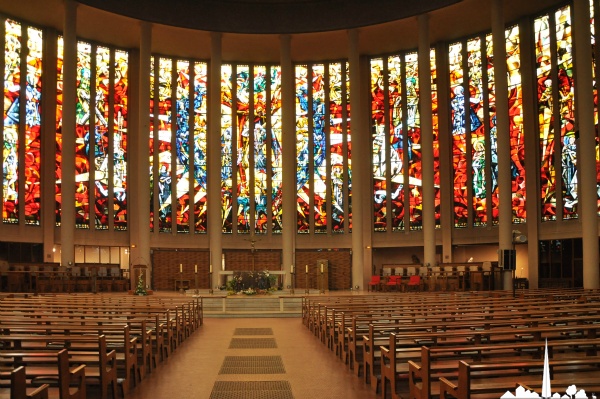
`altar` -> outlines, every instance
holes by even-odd
[[[256,291],[262,290],[267,291],[273,291],[285,287],[286,272],[282,271],[272,271],[262,270],[258,271],[219,271],[219,287],[226,287],[227,290],[236,292],[243,291],[250,289]]]

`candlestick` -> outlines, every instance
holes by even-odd
[[[324,273],[324,265],[322,264],[320,265],[321,269],[321,273]]]
[[[306,273],[308,273],[308,265],[306,265],[305,268]]]
[[[213,267],[211,263],[209,266],[209,273],[212,273],[213,271]]]
[[[197,273],[197,264],[195,264],[194,267],[195,273]]]
[[[291,274],[295,273],[294,272],[294,265],[291,265],[291,269],[289,270],[291,270]]]
[[[179,265],[180,271],[181,274],[183,270],[182,268],[182,264]]]

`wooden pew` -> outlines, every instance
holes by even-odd
[[[440,399],[452,398],[461,399],[469,399],[475,396],[498,397],[515,386],[514,380],[521,380],[524,384],[541,380],[541,370],[544,364],[543,360],[522,360],[524,361],[489,363],[468,363],[464,361],[458,361],[458,378],[451,381],[444,377],[440,377]],[[554,376],[564,373],[571,375],[576,375],[581,378],[594,378],[600,382],[600,370],[598,366],[600,362],[600,357],[594,357],[555,359],[549,362]],[[492,378],[500,374],[504,377]],[[532,371],[537,369],[537,373]]]
[[[408,386],[410,394],[409,399],[428,399],[439,395],[438,377],[442,375],[456,374],[456,360],[480,361],[511,360],[527,358],[538,359],[542,357],[545,346],[545,342],[515,342],[504,345],[464,345],[430,348],[425,346],[421,348],[420,362],[408,359]],[[547,342],[549,355],[552,359],[554,352],[558,352],[570,354],[580,351],[584,352],[588,356],[597,356],[600,345],[600,339],[566,339]],[[386,359],[382,371],[383,389],[387,391],[389,385],[393,399],[399,395],[396,362],[392,362],[392,352],[395,348],[382,348],[382,356]]]

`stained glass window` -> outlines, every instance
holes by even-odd
[[[496,121],[497,117],[496,112],[496,87],[494,70],[493,47],[493,38],[491,34],[485,35],[485,50],[486,74],[485,78],[487,81],[487,97],[488,103],[487,118],[484,122],[487,126],[489,133],[489,153],[486,157],[486,172],[488,176],[486,182],[486,186],[487,199],[486,197],[487,211],[486,216],[491,213],[490,223],[497,226],[499,219],[499,201],[498,178],[498,145],[497,134],[498,136]],[[477,218],[478,211],[475,207],[475,218]],[[475,148],[472,149],[475,153]],[[473,187],[475,190],[475,183]],[[507,42],[507,48],[509,47]]]
[[[418,230],[422,229],[422,178],[421,123],[419,107],[419,85],[418,62],[418,53],[410,53],[405,56],[405,92],[407,115],[406,114],[407,137],[408,176],[409,202],[409,224],[410,230]]]
[[[451,93],[450,94],[451,114],[452,150],[454,201],[454,227],[466,227],[468,218],[467,183],[467,166],[466,131],[465,96],[463,82],[463,47],[462,43],[456,43],[449,46],[449,60],[450,82]]]
[[[351,110],[350,95],[351,87],[349,67],[349,63],[346,61],[345,68],[345,85],[346,91],[345,96],[346,104],[343,115],[345,118],[346,135],[345,136],[346,140],[347,158],[346,173],[345,177],[347,182],[346,186],[347,192],[348,205],[347,209],[348,231],[352,233],[352,154],[352,140],[351,117]]]
[[[330,175],[331,193],[331,230],[335,233],[342,233],[344,229],[345,210],[344,212],[345,200],[344,188],[346,179],[345,179],[344,144],[345,139],[344,128],[344,102],[346,87],[345,83],[346,77],[346,70],[342,68],[344,64],[340,63],[333,63],[329,65],[329,131],[330,159],[331,171]]]
[[[95,112],[91,107],[90,101],[93,97],[91,96],[92,52],[92,47],[89,43],[83,42],[77,42],[77,49],[76,111],[75,144],[75,212],[76,228],[83,229],[90,229],[90,172],[92,171],[90,161],[90,145],[94,151],[94,146],[95,138],[90,144],[90,112]]]
[[[237,171],[237,189],[236,193],[237,203],[237,209],[236,224],[238,233],[250,233],[250,188],[251,182],[250,159],[251,155],[250,126],[249,115],[251,83],[249,67],[244,65],[238,65],[236,75],[236,133],[237,155],[236,159]]]
[[[25,221],[27,225],[40,225],[41,185],[41,176],[40,172],[41,162],[41,95],[42,85],[43,35],[41,29],[27,28],[28,39],[26,98],[25,113],[26,117],[25,124],[25,182],[23,203],[25,207],[24,211]]]
[[[556,11],[553,19],[549,15],[541,16],[535,20],[534,28],[536,44],[537,90],[537,102],[539,126],[540,158],[541,162],[540,175],[541,199],[542,203],[541,216],[542,221],[557,220],[557,197],[556,190],[561,189],[562,195],[562,219],[577,218],[577,155],[575,130],[571,24],[570,7],[566,6]],[[555,162],[556,151],[560,151],[560,168]],[[560,186],[556,182],[559,169],[561,174],[559,178]],[[556,131],[560,132],[560,137],[556,137]]]
[[[22,43],[23,39],[23,29],[20,23],[7,19],[4,23],[4,76],[3,89],[4,87],[3,116],[4,125],[3,130],[3,185],[2,208],[3,223],[15,224],[19,222],[19,207],[18,180],[19,159],[18,155],[20,143],[19,134],[21,124],[20,117],[20,104],[22,52],[26,51]]]
[[[177,200],[175,209],[178,233],[188,233],[190,229],[190,133],[189,125],[190,119],[190,90],[191,86],[190,77],[190,62],[179,60],[176,62],[177,68],[176,97],[176,121],[175,144],[176,157],[175,158],[176,194]]]
[[[281,68],[277,66],[272,66],[270,78],[270,107],[271,129],[271,205],[272,218],[271,221],[273,233],[282,233],[282,175],[283,171],[282,166],[283,162],[282,155],[282,131],[281,108]]]
[[[388,95],[389,153],[388,151],[391,186],[391,193],[390,197],[391,203],[392,227],[392,231],[404,230],[405,226],[404,220],[405,216],[404,169],[405,130],[403,111],[402,58],[399,56],[392,56],[388,58]]]
[[[172,140],[173,134],[172,129],[172,125],[173,67],[173,61],[165,58],[158,58],[158,81],[154,83],[158,85],[158,114],[154,121],[158,126],[158,145],[157,160],[158,172],[157,176],[158,194],[158,205],[159,209],[158,218],[158,222],[159,232],[172,232],[172,179]]]
[[[484,104],[483,91],[483,87],[484,71],[482,62],[482,44],[480,38],[475,38],[467,41],[467,52],[469,83],[469,116],[468,120],[471,144],[471,152],[470,156],[473,217],[473,222],[474,226],[484,226],[487,224],[486,201],[486,167],[487,163],[486,152],[486,143],[483,108]]]
[[[109,49],[104,47],[97,47],[95,56],[96,60],[95,65],[94,110],[94,140],[93,144],[94,152],[93,156],[94,162],[94,194],[95,198],[94,203],[95,225],[95,229],[108,229],[109,207],[108,201],[109,193],[109,124],[111,120],[111,116],[109,101],[111,83],[110,79],[111,53]]]
[[[222,210],[223,213],[222,220],[223,225],[221,230],[225,233],[233,233],[233,164],[234,160],[233,153],[233,128],[233,105],[232,66],[228,64],[224,64],[221,68],[221,188]]]
[[[386,137],[385,115],[387,107],[385,103],[385,77],[388,66],[384,67],[383,59],[372,59],[370,64],[371,76],[371,117],[372,154],[373,194],[373,201],[374,211],[373,222],[375,231],[382,232],[387,230],[387,167],[386,154],[387,150]]]
[[[115,56],[114,65],[114,102],[112,119],[113,123],[113,169],[112,176],[114,195],[113,193],[114,225],[114,230],[126,230],[128,223],[127,196],[128,181],[127,176],[128,148],[128,99],[129,95],[128,90],[129,79],[128,74],[128,53],[123,51],[118,50],[114,52]]]
[[[63,83],[63,51],[64,47],[63,38],[59,37],[57,41],[57,59],[56,72],[57,76],[56,99],[57,104],[56,109],[55,146],[55,222],[56,226],[61,226],[62,191],[62,109],[62,105],[63,95],[62,91]]]
[[[525,158],[525,138],[523,130],[523,105],[522,84],[520,68],[520,37],[518,25],[510,28],[506,32],[506,47],[508,82],[508,100],[511,153],[512,208],[513,223],[517,224],[526,222],[526,191]],[[494,204],[493,213],[497,208],[496,204],[497,198],[495,184],[496,178],[494,178],[492,183],[494,186],[494,196],[491,198]],[[494,165],[494,148],[492,148],[492,165]],[[496,174],[497,166],[492,168],[492,174]],[[494,221],[496,216],[494,213]]]
[[[157,186],[155,179],[156,175],[154,171],[155,138],[157,135],[158,123],[155,123],[155,118],[158,114],[159,101],[158,100],[158,81],[157,77],[158,65],[156,62],[156,57],[151,56],[151,63],[149,81],[150,97],[149,112],[150,116],[149,121],[149,141],[148,145],[149,157],[149,171],[150,180],[149,195],[150,223],[149,227],[151,232],[154,232],[155,218],[154,204],[155,202],[154,187]]]
[[[594,5],[594,0],[590,0],[590,17],[591,41],[593,49],[592,53],[593,59],[593,69],[592,69],[594,85],[593,91],[594,99],[594,118],[596,130],[596,164],[597,186],[597,203],[598,215],[600,215],[600,139],[598,125],[599,121],[598,102],[598,84],[597,80],[598,72],[597,74],[598,62],[597,58],[598,48],[595,38],[596,26],[595,10]]]
[[[207,196],[207,171],[206,167],[207,139],[207,92],[208,88],[207,79],[207,64],[203,62],[196,62],[194,65],[194,135],[193,139],[194,145],[194,154],[193,163],[194,173],[193,198],[195,229],[195,233],[203,233],[207,232],[207,206],[206,202]]]
[[[325,84],[326,86],[325,68],[323,64],[312,65],[312,117],[313,139],[313,169],[314,205],[313,209],[314,213],[314,233],[326,233],[327,229],[327,210],[326,189],[327,185],[326,162],[326,155],[327,151],[326,144],[325,119]]]
[[[575,133],[575,108],[573,54],[571,7],[564,7],[555,12],[557,72],[558,108],[560,124],[561,164],[562,174],[561,178],[563,219],[572,219],[578,217],[577,148]]]
[[[307,66],[296,66],[295,72],[296,118],[296,151],[297,161],[296,174],[297,196],[297,228],[299,233],[308,233],[310,224],[309,221],[310,213],[309,209],[310,181],[310,172],[309,165],[310,161],[309,150],[309,121],[308,72]]]
[[[268,225],[267,221],[268,217],[267,199],[268,195],[267,152],[267,80],[268,78],[266,66],[254,66],[253,89],[253,119],[252,123],[253,135],[253,146],[254,152],[253,156],[254,168],[254,197],[255,201],[254,220],[254,232],[261,234],[267,233]]]
[[[432,86],[431,90],[432,100],[432,122],[433,138],[432,142],[433,146],[433,172],[434,194],[435,220],[435,224],[436,228],[441,228],[441,187],[440,160],[439,124],[438,96],[437,85],[437,77],[436,56],[435,49],[430,49],[430,69]]]

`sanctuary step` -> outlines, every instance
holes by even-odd
[[[215,291],[212,295],[206,292],[198,292],[202,299],[203,313],[204,317],[263,317],[267,318],[276,317],[301,317],[302,313],[302,295],[286,295],[286,291],[282,291],[269,295],[237,295],[227,296],[226,292]]]

